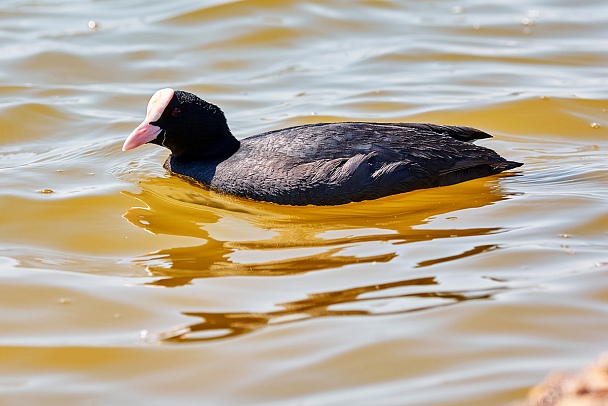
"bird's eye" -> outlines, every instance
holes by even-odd
[[[172,114],[173,117],[177,117],[181,115],[181,109],[177,108],[174,108],[171,114]]]

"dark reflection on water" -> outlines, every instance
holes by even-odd
[[[359,287],[349,289],[310,294],[306,299],[276,304],[284,310],[265,312],[240,312],[228,313],[206,312],[184,312],[183,315],[201,318],[203,321],[180,327],[152,336],[157,340],[172,342],[193,342],[215,340],[247,334],[271,325],[287,324],[320,317],[366,316],[403,314],[439,308],[470,300],[490,299],[497,293],[507,287],[461,291],[444,291],[436,290],[439,284],[434,277],[427,277]],[[403,289],[398,289],[399,293],[391,293],[390,289],[409,287],[417,291],[403,293]],[[427,291],[419,293],[420,287],[428,287]],[[346,304],[348,308],[340,310]]]
[[[424,267],[455,260],[465,258],[479,254],[495,250],[499,248],[499,246],[494,244],[486,245],[477,246],[460,254],[456,255],[443,257],[419,262],[416,266],[417,268]]]
[[[270,276],[291,275],[326,269],[335,268],[348,264],[361,263],[388,262],[397,255],[393,253],[360,257],[352,255],[339,255],[343,248],[330,248],[321,253],[301,257],[279,260],[243,264],[231,261],[220,254],[232,252],[225,248],[223,243],[215,241],[213,246],[205,245],[197,247],[178,248],[158,251],[153,257],[162,260],[171,260],[172,267],[167,270],[161,267],[154,268],[150,270],[154,275],[164,275],[173,277],[179,273],[183,279],[187,273],[193,278],[232,276]],[[192,252],[197,250],[201,255]],[[210,249],[215,251],[208,253]]]
[[[492,204],[507,197],[495,184],[491,187],[482,179],[458,186],[415,192],[397,197],[334,207],[287,207],[220,196],[182,181],[171,179],[152,179],[141,184],[141,194],[129,194],[144,203],[145,207],[133,207],[123,216],[131,223],[155,234],[169,234],[199,238],[205,242],[196,246],[167,248],[143,255],[134,262],[146,267],[149,274],[163,278],[152,284],[170,287],[179,286],[193,278],[232,276],[250,276],[292,275],[333,268],[358,263],[390,262],[397,254],[389,248],[394,245],[459,237],[484,235],[502,232],[502,228],[490,227],[455,229],[425,229],[420,227],[434,218],[458,211]],[[482,246],[452,257],[440,257],[418,263],[420,267],[473,255],[499,248],[495,246]],[[375,242],[386,243],[381,250],[357,250],[357,254],[352,254],[352,246]],[[217,227],[227,219],[235,222],[229,227]],[[239,225],[247,229],[240,235]],[[169,281],[164,278],[178,279]]]
[[[155,234],[170,234],[201,239],[204,243],[193,246],[166,248],[143,255],[134,261],[159,279],[146,284],[157,287],[181,287],[198,278],[237,276],[270,276],[295,275],[359,264],[388,263],[398,256],[397,245],[442,240],[446,246],[451,238],[481,236],[504,231],[499,227],[447,228],[428,228],[422,226],[443,215],[448,220],[457,217],[458,211],[486,206],[508,197],[498,186],[496,180],[478,180],[451,187],[432,189],[373,201],[333,207],[289,207],[250,201],[219,195],[177,178],[150,179],[140,184],[142,191],[137,194],[128,194],[145,204],[128,210],[124,217],[133,224]],[[476,286],[465,289],[440,289],[435,275],[378,284],[370,283],[359,287],[311,294],[305,299],[274,305],[283,309],[266,312],[183,312],[184,315],[200,318],[200,322],[174,328],[151,336],[153,340],[176,342],[209,341],[246,334],[269,326],[328,316],[365,316],[409,313],[452,305],[466,300],[487,299],[506,286],[491,288]],[[497,249],[498,245],[480,245],[451,256],[442,255],[439,249],[436,258],[418,261],[416,267],[424,267],[472,256]]]

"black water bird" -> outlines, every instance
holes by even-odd
[[[251,199],[290,205],[335,205],[378,198],[419,189],[448,185],[495,174],[521,166],[521,163],[506,160],[490,149],[472,144],[476,140],[492,137],[487,133],[470,127],[412,123],[379,123],[357,122],[323,123],[297,126],[268,132],[240,140],[234,137],[220,108],[188,92],[170,89],[163,89],[156,92],[149,101],[145,120],[128,136],[122,150],[129,150],[150,142],[168,148],[171,152],[164,165],[167,170],[193,179],[215,190]]]

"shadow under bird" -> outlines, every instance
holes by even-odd
[[[335,205],[378,198],[424,188],[449,185],[498,173],[521,166],[521,163],[506,160],[490,149],[472,144],[476,140],[492,137],[487,133],[470,127],[412,123],[379,123],[357,122],[322,123],[298,126],[267,132],[237,141],[231,132],[224,114],[220,108],[188,92],[166,88],[156,92],[149,101],[145,120],[129,135],[123,146],[124,152],[150,142],[168,148],[171,152],[164,165],[168,171],[191,178],[217,191],[248,198],[288,205]]]

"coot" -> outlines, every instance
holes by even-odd
[[[453,184],[498,173],[521,166],[521,163],[506,160],[490,149],[474,145],[472,141],[492,137],[486,133],[470,127],[428,124],[347,122],[303,125],[268,132],[240,140],[232,135],[222,110],[190,93],[166,88],[158,91],[149,100],[146,119],[128,136],[122,150],[129,150],[150,142],[168,148],[171,153],[164,165],[167,170],[193,179],[218,191],[253,199],[289,205],[334,205],[377,198],[419,189]]]

